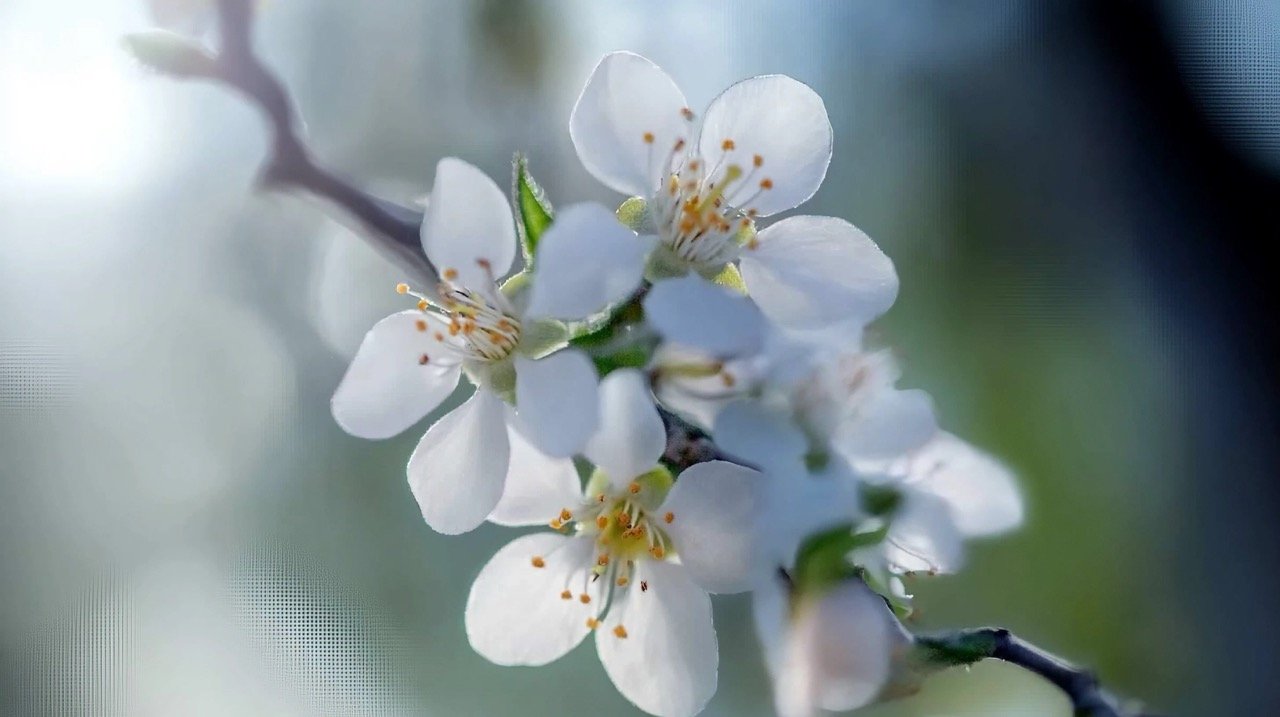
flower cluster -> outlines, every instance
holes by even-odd
[[[842,219],[814,215],[768,220],[807,201],[820,187],[832,154],[832,131],[822,99],[802,82],[780,75],[750,78],[728,88],[698,114],[668,75],[642,56],[619,52],[605,57],[589,77],[568,123],[572,141],[586,170],[626,198],[616,211],[591,202],[552,209],[518,159],[514,209],[497,183],[458,158],[439,162],[422,225],[422,249],[439,274],[429,287],[396,287],[416,304],[379,322],[367,335],[331,401],[335,420],[354,436],[385,438],[405,431],[439,406],[466,375],[475,393],[425,431],[407,465],[408,482],[428,526],[455,535],[485,523],[546,528],[512,540],[479,571],[466,605],[465,629],[473,649],[499,665],[543,665],[559,658],[592,633],[600,659],[619,692],[649,714],[676,717],[699,713],[717,688],[718,650],[709,594],[753,591],[758,632],[784,716],[851,709],[913,688],[905,656],[913,642],[897,619],[910,610],[903,575],[954,571],[962,564],[964,538],[995,534],[1020,524],[1022,505],[1011,475],[999,462],[939,428],[927,394],[898,387],[899,371],[890,352],[864,345],[863,328],[893,305],[899,286],[893,264],[865,234]],[[671,425],[694,426],[713,439],[721,459],[691,463],[668,439]]]

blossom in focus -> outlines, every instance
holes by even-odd
[[[601,384],[601,425],[583,452],[598,468],[583,491],[572,461],[542,456],[521,464],[491,520],[506,525],[548,524],[555,532],[526,535],[507,544],[484,567],[472,587],[466,607],[466,631],[474,649],[489,660],[502,665],[542,665],[558,659],[594,631],[597,652],[611,680],[624,696],[650,714],[675,717],[697,714],[714,693],[717,684],[718,650],[708,593],[740,592],[749,586],[750,534],[755,508],[755,471],[718,460],[689,467],[675,480],[657,463],[665,447],[665,432],[641,373],[630,368],[612,372]]]
[[[822,99],[805,84],[784,75],[757,76],[731,86],[714,99],[699,121],[673,80],[648,59],[625,51],[606,55],[589,77],[571,115],[570,134],[579,157],[589,172],[612,189],[639,199],[644,208],[632,218],[633,227],[657,240],[648,261],[649,276],[656,278],[694,273],[709,278],[720,276],[735,262],[750,295],[771,320],[790,326],[815,326],[855,315],[867,321],[889,309],[897,295],[898,280],[892,264],[869,237],[848,222],[832,217],[794,216],[757,231],[756,221],[802,204],[819,189],[832,154],[832,130]]]
[[[368,332],[331,402],[335,420],[352,435],[376,439],[396,435],[416,423],[453,392],[463,372],[477,387],[472,397],[430,427],[414,450],[406,473],[427,524],[442,533],[469,531],[484,521],[500,500],[513,453],[526,442],[552,457],[578,453],[597,426],[598,380],[593,363],[579,351],[565,347],[564,321],[585,318],[628,295],[642,280],[636,262],[644,249],[604,206],[589,204],[567,206],[544,236],[536,275],[519,274],[500,284],[515,262],[517,241],[512,212],[503,191],[480,170],[458,159],[444,158],[438,165],[422,228],[424,252],[441,273],[436,288],[419,294],[402,285],[397,289],[418,299],[418,307],[386,317]]]

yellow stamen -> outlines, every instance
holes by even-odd
[[[664,522],[668,524],[672,523],[675,517],[673,512],[667,511],[664,516]]]
[[[624,639],[628,637],[627,632],[622,625],[619,625],[614,628],[613,633],[617,638]]]
[[[404,283],[398,283],[395,288],[397,293],[403,295],[407,294],[410,288],[408,284]]]
[[[572,593],[568,590],[563,590],[560,595],[561,599],[566,600],[570,600],[572,597]]]
[[[534,568],[544,568],[546,564],[544,559],[540,556],[534,556],[531,562]]]

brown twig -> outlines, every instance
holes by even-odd
[[[984,659],[997,659],[1020,667],[1041,677],[1061,690],[1070,701],[1076,717],[1154,717],[1122,703],[1103,688],[1093,672],[1078,667],[1014,635],[1005,628],[984,627],[961,630],[930,636],[918,636],[915,643],[927,662],[936,666],[969,665]]]

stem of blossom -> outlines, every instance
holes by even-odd
[[[678,472],[688,467],[699,463],[717,460],[730,462],[750,468],[756,468],[752,464],[720,449],[706,432],[667,409],[659,405],[658,410],[666,428],[667,436],[667,446],[663,459]]]
[[[1076,717],[1154,717],[1130,705],[1125,705],[1102,688],[1094,674],[1025,641],[1003,628],[986,627],[959,630],[927,636],[916,636],[915,643],[918,658],[927,666],[935,668],[970,665],[984,659],[996,659],[1015,665],[1040,676],[1060,689],[1070,700]]]
[[[218,36],[216,52],[208,56],[209,62],[179,62],[182,55],[170,53],[175,59],[166,65],[163,57],[140,58],[153,67],[174,77],[205,79],[234,89],[260,109],[272,131],[271,149],[260,176],[260,185],[270,188],[292,188],[306,191],[336,204],[357,220],[364,230],[363,235],[375,249],[409,273],[417,288],[434,294],[438,278],[436,270],[425,254],[420,239],[421,213],[369,194],[316,163],[300,135],[298,116],[292,100],[282,83],[272,74],[255,54],[252,44],[252,32],[254,0],[217,0]]]

